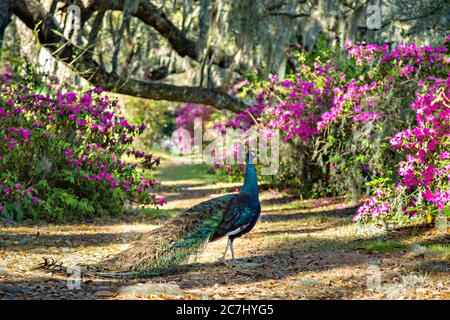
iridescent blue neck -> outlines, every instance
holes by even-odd
[[[258,184],[257,176],[255,166],[256,165],[247,163],[246,168],[244,182],[244,184],[241,190],[241,193],[247,193],[249,194],[253,197],[251,198],[258,199],[259,201]]]

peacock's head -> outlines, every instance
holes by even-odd
[[[254,150],[249,150],[246,155],[246,164],[250,164],[249,163],[253,164],[257,161],[255,161],[257,157],[258,156],[256,151]]]

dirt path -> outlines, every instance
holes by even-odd
[[[156,227],[167,217],[204,200],[235,190],[236,184],[211,184],[208,178],[193,178],[187,173],[188,166],[162,166],[172,180],[165,180],[166,189],[165,196],[171,201],[162,211],[148,210],[127,218],[127,222],[106,221],[82,225],[0,225],[0,299],[58,299],[62,298],[85,299],[324,299],[450,299],[450,238],[448,233],[428,228],[405,228],[386,234],[373,232],[366,235],[351,222],[354,209],[339,198],[310,201],[293,200],[282,193],[270,191],[261,194],[263,213],[253,232],[235,241],[236,263],[227,266],[217,262],[225,246],[225,238],[210,244],[198,259],[174,274],[149,279],[132,280],[102,279],[85,276],[78,282],[78,268],[69,268],[66,273],[31,269],[47,258],[52,258],[68,267],[83,263],[94,263],[122,250],[142,233]]]

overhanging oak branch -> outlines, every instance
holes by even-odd
[[[38,36],[42,45],[46,47],[55,58],[65,63],[73,70],[78,73],[94,85],[103,87],[105,90],[122,94],[157,100],[164,100],[182,102],[187,102],[210,105],[220,109],[224,109],[236,112],[242,112],[248,107],[245,103],[225,93],[215,90],[209,90],[201,87],[179,86],[158,82],[137,80],[133,79],[123,80],[119,78],[116,74],[109,73],[88,56],[63,37],[62,32],[59,26],[52,15],[47,12],[37,0],[15,0],[13,7],[13,13],[31,29],[38,29]]]
[[[197,42],[189,38],[168,19],[164,12],[158,8],[148,0],[140,0],[137,8],[132,13],[132,15],[153,28],[170,43],[175,52],[182,57],[187,56],[196,61],[199,61],[199,50]],[[84,7],[82,1],[78,0],[77,3],[80,7],[82,11],[82,16],[86,19],[90,17],[94,12],[102,9],[106,10],[123,11],[125,6],[125,0],[92,0]],[[225,54],[215,52],[212,63],[222,68],[228,68],[233,64],[234,58]],[[236,68],[235,72],[244,73],[248,68],[243,64],[239,64]]]

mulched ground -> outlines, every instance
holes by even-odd
[[[295,200],[275,191],[266,191],[261,195],[263,212],[255,229],[249,234],[235,241],[236,261],[227,265],[218,262],[226,243],[225,239],[209,244],[204,253],[173,274],[146,279],[105,279],[83,274],[75,265],[95,263],[124,249],[142,233],[158,226],[165,219],[126,217],[125,221],[101,221],[77,225],[13,225],[3,222],[0,226],[0,299],[230,299],[450,299],[450,237],[448,232],[426,227],[403,228],[386,233],[379,231],[365,234],[350,221],[356,209],[339,198],[305,201]],[[183,209],[232,189],[234,185],[191,183],[187,181],[174,181],[166,194],[171,201],[163,210],[172,212],[176,209]],[[56,268],[35,269],[45,259]]]

